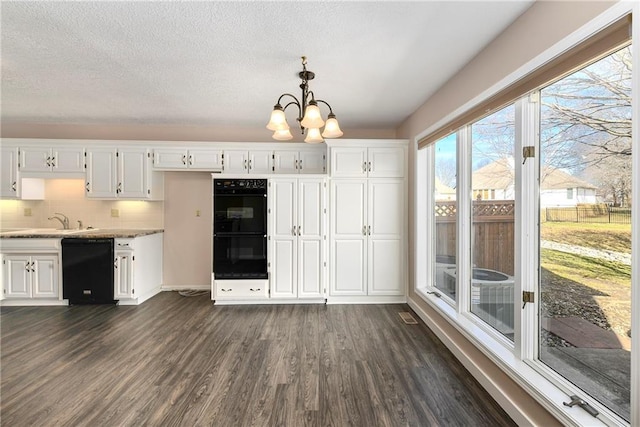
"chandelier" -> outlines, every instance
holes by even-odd
[[[303,83],[299,84],[302,91],[302,96],[300,101],[293,94],[285,93],[280,96],[271,114],[270,120],[266,127],[270,130],[274,131],[273,138],[277,140],[285,141],[293,138],[288,124],[286,120],[285,111],[290,105],[296,105],[298,109],[298,115],[296,120],[298,121],[301,129],[301,133],[305,135],[305,130],[308,130],[304,141],[308,143],[319,143],[323,142],[324,138],[337,138],[343,135],[335,116],[330,106],[326,101],[318,99],[316,101],[313,91],[309,91],[308,81],[313,79],[315,76],[314,72],[306,70],[307,58],[302,55],[302,62],[303,70],[298,74]],[[325,122],[322,118],[318,102],[326,105],[329,109],[329,113]],[[281,103],[285,97],[293,98],[283,108]],[[320,130],[324,125],[324,129],[321,134]]]

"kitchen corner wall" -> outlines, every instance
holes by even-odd
[[[78,220],[82,221],[84,227],[105,228],[164,228],[164,201],[136,201],[94,200],[86,198],[84,188],[84,179],[46,179],[44,183],[44,200],[0,200],[0,228],[4,230],[15,228],[61,228],[60,222],[47,219],[57,212],[62,213],[69,217],[71,228],[78,228]],[[25,216],[25,212],[30,210],[31,216]],[[112,210],[117,213],[117,217],[112,216]]]

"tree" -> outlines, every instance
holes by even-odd
[[[631,127],[632,114],[631,103],[631,45],[599,61],[548,86],[541,91],[541,150],[544,154],[543,164],[567,170],[576,175],[587,175],[597,180],[596,184],[600,186],[599,193],[615,204],[625,206],[631,202],[631,148],[632,144]]]

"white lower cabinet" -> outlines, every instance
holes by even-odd
[[[163,232],[132,238],[116,238],[114,242],[114,298],[119,301],[119,305],[138,305],[160,292],[162,281],[162,252]]]
[[[59,252],[29,253],[26,243],[23,247],[16,247],[17,251],[13,254],[10,249],[2,255],[3,278],[3,297],[8,300],[23,299],[60,299],[59,285],[60,271]]]
[[[57,255],[4,255],[4,261],[7,275],[5,280],[6,286],[4,291],[6,299],[15,298],[58,298],[58,271],[59,267]]]
[[[126,240],[116,239],[115,244],[114,278],[114,299],[119,300],[125,298],[134,298],[135,294],[135,290],[133,286],[133,248],[131,247],[130,240]]]
[[[320,299],[324,297],[324,255],[323,251],[324,229],[324,179],[293,179],[272,179],[269,183],[269,222],[270,284],[271,298]]]
[[[405,251],[404,222],[405,212],[404,179],[333,179],[331,183],[330,192],[331,196],[330,267],[330,296],[405,296]]]

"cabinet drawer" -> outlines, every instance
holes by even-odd
[[[268,298],[268,280],[214,280],[214,285],[215,299],[239,299]]]

